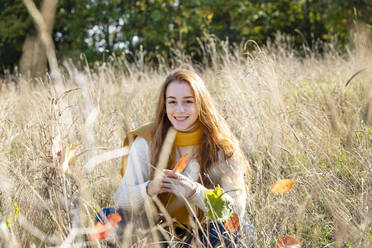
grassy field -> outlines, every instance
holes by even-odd
[[[293,236],[305,247],[371,247],[372,239],[372,45],[365,39],[356,39],[353,47],[341,55],[336,47],[327,46],[323,55],[304,49],[305,56],[301,57],[286,45],[290,42],[284,37],[279,41],[250,53],[245,52],[243,44],[230,50],[222,42],[220,52],[216,51],[216,42],[212,39],[203,45],[205,61],[202,66],[194,64],[180,52],[175,52],[175,67],[192,68],[199,72],[238,139],[251,165],[250,175],[247,179],[247,219],[255,226],[258,236],[257,247],[273,247],[282,236]],[[96,165],[90,173],[86,169],[88,161],[93,157],[120,148],[126,130],[135,128],[152,119],[159,87],[171,69],[163,63],[157,70],[142,62],[145,54],[138,54],[136,63],[130,65],[124,58],[114,58],[112,62],[97,66],[93,69],[64,63],[63,81],[51,83],[49,78],[32,81],[19,75],[0,80],[0,243],[5,247],[42,247],[46,246],[81,247],[89,243],[95,247],[107,247],[106,242],[86,241],[84,235],[93,224],[95,212],[103,207],[113,206],[112,197],[120,182],[120,158],[105,161]],[[65,144],[78,144],[77,158],[65,173],[62,169],[64,151],[60,158],[52,158],[52,140],[60,134]],[[283,178],[295,178],[294,186],[288,193],[281,195],[270,192],[270,185]],[[132,238],[134,247],[149,247],[149,240]],[[358,74],[346,85],[349,79],[360,70]],[[243,243],[239,247],[250,246]]]

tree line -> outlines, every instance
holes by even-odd
[[[99,0],[34,0],[36,6],[42,10],[44,2],[53,1],[57,2],[54,15],[54,20],[49,21],[58,59],[68,58],[79,59],[82,53],[90,63],[97,61],[104,61],[110,55],[116,55],[127,54],[129,58],[140,49],[146,50],[149,58],[156,58],[160,56],[165,59],[172,56],[172,48],[180,48],[185,54],[190,56],[197,61],[201,59],[200,43],[211,34],[222,40],[228,39],[232,43],[238,43],[244,40],[254,40],[260,45],[264,44],[278,32],[293,36],[293,47],[300,47],[304,44],[311,48],[319,41],[327,43],[336,39],[341,46],[349,42],[348,29],[355,22],[365,22],[371,30],[372,18],[372,1],[368,0],[211,0]],[[30,37],[37,37],[37,29],[22,0],[0,0],[0,74],[6,70],[13,71],[19,64]]]

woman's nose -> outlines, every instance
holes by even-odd
[[[177,106],[177,110],[176,108],[177,112],[181,113],[184,112],[184,108],[183,104],[178,104]]]

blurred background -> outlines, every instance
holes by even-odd
[[[35,4],[43,16],[55,45],[56,54],[59,61],[69,58],[75,61],[84,56],[90,65],[109,60],[111,56],[125,55],[127,60],[131,61],[139,49],[146,51],[146,62],[156,63],[169,61],[175,50],[182,51],[183,56],[189,56],[195,62],[200,62],[203,56],[200,44],[211,34],[221,40],[228,40],[230,44],[253,40],[259,45],[264,45],[279,33],[290,36],[289,45],[300,51],[304,45],[321,53],[326,44],[338,45],[341,52],[345,51],[351,39],[352,31],[357,29],[371,32],[372,16],[372,1],[368,0],[207,0],[140,0],[34,0]],[[0,75],[19,71],[34,76],[44,74],[48,63],[35,25],[22,0],[0,0]]]

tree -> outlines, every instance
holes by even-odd
[[[46,62],[48,60],[52,73],[59,76],[59,72],[58,65],[55,53],[54,43],[52,39],[52,33],[53,29],[55,12],[57,7],[57,0],[43,0],[41,7],[41,13],[32,0],[23,0],[23,1],[34,21],[38,31],[37,35],[27,37],[23,49],[22,58],[21,56],[20,65],[21,73],[29,75],[32,77],[43,75],[46,71],[47,67]]]
[[[142,47],[147,53],[146,58],[161,56],[165,58],[172,58],[172,48],[177,47],[197,61],[202,60],[198,39],[203,41],[206,34],[212,34],[223,40],[228,38],[230,42],[240,42],[244,40],[254,40],[261,45],[274,38],[276,33],[280,32],[294,37],[294,46],[300,48],[304,43],[312,47],[316,41],[331,42],[335,36],[343,44],[349,41],[348,29],[354,21],[360,21],[372,25],[372,1],[364,0],[244,0],[139,0],[59,0],[53,32],[53,38],[57,52],[57,56],[61,59],[68,58],[79,59],[80,55],[84,54],[89,62],[106,60],[109,54],[126,54],[129,59]],[[22,45],[27,36],[32,36],[36,34],[33,23],[21,1],[0,0],[0,69],[12,69],[20,59]],[[41,6],[41,0],[36,0],[36,5]]]

